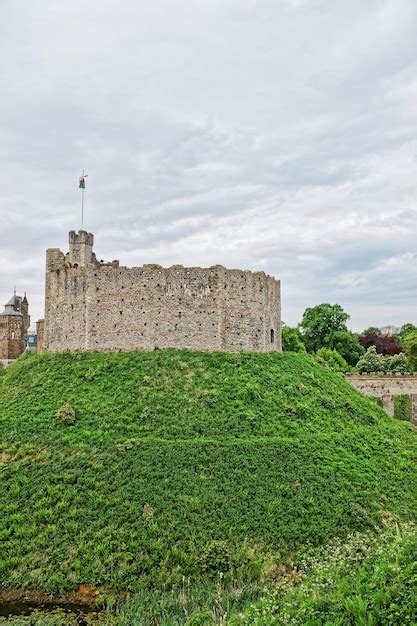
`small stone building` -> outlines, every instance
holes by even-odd
[[[261,352],[281,351],[281,310],[279,281],[263,272],[230,270],[218,265],[209,268],[174,266],[167,269],[155,264],[129,268],[118,265],[119,261],[106,262],[98,261],[93,251],[94,235],[83,230],[69,233],[69,252],[65,254],[56,248],[46,250],[46,287],[44,333],[42,341],[38,338],[39,350],[59,351],[76,349],[106,351],[164,348],[184,348],[203,351],[237,352],[241,350]]]
[[[25,352],[27,347],[28,335],[28,330],[30,325],[29,308],[28,302],[25,294],[23,298],[15,293],[7,303],[4,310],[0,315],[0,361],[6,364],[15,359]]]

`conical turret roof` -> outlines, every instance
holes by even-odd
[[[17,304],[17,297],[15,292],[14,294],[6,304],[3,313],[0,313],[0,316],[16,316],[23,317],[23,314],[15,309],[15,308]]]
[[[15,293],[6,304],[5,306],[16,306],[16,302],[17,298]]]

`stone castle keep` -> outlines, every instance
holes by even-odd
[[[187,268],[177,264],[167,269],[157,265],[128,268],[119,265],[119,261],[99,262],[93,251],[94,235],[83,230],[69,232],[69,251],[66,255],[58,249],[47,249],[46,261],[45,321],[41,348],[51,351],[58,351],[79,349],[105,351],[164,348],[186,348],[195,350],[236,352],[240,350],[262,352],[281,351],[281,319],[280,282],[262,272],[228,270],[221,266],[206,268]]]

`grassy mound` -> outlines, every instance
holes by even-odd
[[[310,547],[397,520],[411,520],[416,512],[417,476],[412,464],[417,452],[416,437],[412,425],[389,418],[377,404],[359,395],[343,378],[315,364],[309,357],[298,354],[207,354],[170,350],[147,353],[73,353],[23,358],[11,366],[0,380],[0,408],[2,477],[0,536],[3,545],[0,580],[2,586],[40,589],[56,593],[83,585],[117,591],[153,590],[183,583],[184,579],[216,581],[219,575],[247,581],[272,579],[298,554]]]

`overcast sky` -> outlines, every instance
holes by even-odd
[[[15,284],[19,292],[27,291],[34,321],[43,315],[44,257],[46,247],[67,248],[67,231],[79,228],[81,198],[77,179],[83,167],[88,172],[85,227],[94,233],[98,259],[119,259],[124,266],[148,263],[196,265],[262,270],[282,280],[283,320],[296,325],[306,307],[323,302],[340,303],[351,316],[352,329],[417,320],[417,0],[114,0],[0,0],[0,304],[8,300]]]

